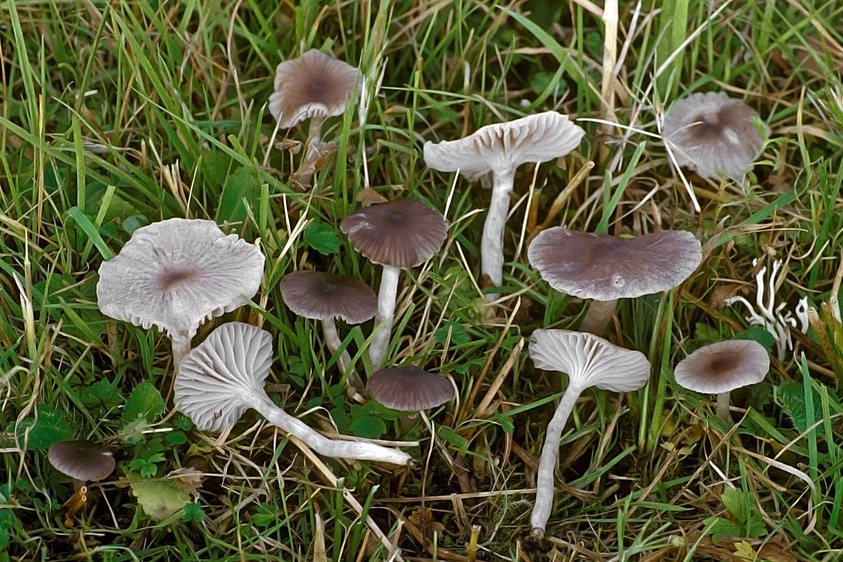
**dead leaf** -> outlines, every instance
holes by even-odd
[[[167,474],[167,478],[174,481],[181,489],[190,494],[195,494],[202,485],[203,477],[201,472],[191,467],[181,467],[183,468],[176,469]]]
[[[375,204],[381,204],[387,202],[387,198],[377,192],[371,188],[364,188],[355,195],[355,200],[364,207],[368,207]]]

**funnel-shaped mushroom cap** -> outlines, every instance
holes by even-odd
[[[758,114],[741,101],[729,98],[724,92],[695,94],[673,103],[665,114],[662,133],[664,139],[670,144],[678,165],[690,167],[702,177],[717,178],[721,172],[738,181],[742,179],[762,150],[767,129],[764,124],[765,136],[761,133],[756,125]]]
[[[415,267],[432,257],[441,247],[447,236],[447,223],[441,213],[414,199],[400,199],[358,210],[347,217],[340,224],[341,230],[347,234],[355,249],[374,263],[403,269]]]
[[[622,298],[633,298],[667,290],[678,285],[691,275],[701,261],[701,246],[691,233],[684,231],[664,231],[633,238],[618,238],[601,234],[574,231],[561,227],[554,227],[541,232],[528,247],[528,261],[538,270],[542,278],[558,291],[577,297],[607,301]]]
[[[601,389],[616,392],[626,392],[641,388],[649,378],[650,364],[644,355],[637,351],[620,348],[601,338],[588,333],[556,329],[550,330],[534,330],[529,347],[529,354],[539,369],[568,373],[569,385],[584,388],[595,386]]]
[[[241,322],[232,322],[223,325],[213,331],[207,339],[184,357],[174,384],[174,401],[178,409],[187,415],[200,430],[220,431],[235,424],[250,405],[252,396],[264,396],[263,383],[270,371],[272,352],[271,334],[261,329]]]
[[[458,171],[469,180],[477,179],[490,171],[499,174],[510,172],[522,164],[530,162],[543,162],[566,155],[579,145],[586,131],[569,121],[567,116],[551,111],[504,123],[489,125],[478,129],[474,134],[456,141],[426,142],[424,146],[424,158],[428,167],[441,171]]]
[[[289,308],[299,316],[319,320],[327,320],[339,318],[350,324],[358,324],[373,318],[377,310],[377,296],[369,286],[360,281],[348,276],[312,271],[299,271],[285,275],[280,284],[282,298]]]
[[[348,102],[357,97],[362,89],[364,80],[362,73],[356,68],[344,62],[322,53],[315,49],[311,49],[298,58],[280,63],[277,67],[274,85],[275,91],[269,98],[269,110],[279,123],[280,128],[290,128],[305,119],[316,117],[328,117],[342,114],[345,110]]]
[[[741,387],[760,382],[765,378],[770,366],[769,356],[765,348],[754,340],[728,340],[705,346],[696,350],[675,366],[674,372],[676,381],[680,386],[697,392],[715,394],[726,393]]]
[[[193,338],[200,323],[240,307],[258,291],[263,273],[264,257],[260,249],[233,234],[226,236],[213,221],[174,218],[137,229],[118,255],[100,266],[97,290],[98,306],[105,315],[149,329],[153,324],[174,339]]]
[[[100,446],[85,440],[73,440],[56,443],[48,449],[48,460],[58,471],[77,480],[84,481],[98,481],[107,477],[115,469],[115,459],[110,451]]]
[[[406,367],[388,368],[377,371],[368,381],[366,386],[373,398],[386,407],[402,411],[420,411],[440,406],[454,397],[454,388],[448,379],[439,375],[427,372],[414,366],[404,366]]]

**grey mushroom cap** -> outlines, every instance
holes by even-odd
[[[277,66],[274,84],[275,92],[269,97],[269,110],[278,122],[280,128],[289,128],[308,118],[319,117],[324,118],[342,114],[350,101],[357,98],[362,90],[364,82],[363,74],[356,68],[343,61],[338,60],[315,49],[311,49],[298,58],[282,62]]]
[[[338,317],[350,324],[358,324],[373,318],[378,308],[377,296],[371,288],[363,282],[348,276],[314,271],[299,271],[285,275],[280,284],[282,298],[289,308],[298,316],[318,320],[330,320]]]
[[[115,467],[115,460],[111,452],[105,448],[85,440],[73,440],[56,443],[48,449],[48,460],[58,471],[74,479],[82,481],[100,481],[112,473]]]
[[[455,394],[454,387],[448,379],[442,376],[428,372],[414,366],[406,366],[382,369],[373,374],[367,382],[366,387],[374,399],[386,407],[401,411],[419,411],[437,407],[451,400]]]
[[[149,329],[153,325],[174,339],[191,339],[201,323],[242,306],[259,289],[263,273],[264,257],[260,249],[234,234],[225,235],[213,221],[174,218],[162,221],[137,229],[118,255],[100,265],[97,289],[98,306],[105,315]]]
[[[489,172],[502,174],[513,170],[525,162],[544,162],[566,155],[579,145],[586,131],[570,121],[567,116],[551,111],[506,122],[484,126],[471,135],[457,141],[426,142],[424,146],[424,158],[428,167],[441,171],[458,171],[469,180],[475,180]]]
[[[765,378],[770,366],[769,354],[761,344],[752,340],[729,340],[704,346],[696,350],[676,365],[674,372],[676,383],[687,389],[706,394],[719,394],[732,391],[738,388],[760,382]]]
[[[235,424],[248,408],[251,397],[264,395],[263,384],[270,371],[273,355],[271,336],[266,330],[240,322],[231,322],[223,325],[213,331],[204,342],[192,350],[183,358],[174,385],[174,402],[179,410],[189,417],[200,430],[220,431]]]
[[[361,209],[351,214],[340,222],[340,229],[347,234],[355,249],[374,263],[403,269],[412,268],[431,258],[442,246],[447,236],[448,224],[440,213],[420,201],[413,199],[399,199],[393,201]]]
[[[668,142],[679,166],[687,166],[705,178],[718,178],[721,173],[738,181],[752,168],[752,163],[761,153],[769,128],[763,124],[763,134],[759,130],[757,113],[740,100],[730,98],[723,92],[694,94],[671,105],[664,117],[662,136]]]
[[[648,380],[651,366],[646,357],[640,352],[619,347],[602,338],[589,333],[556,329],[548,330],[538,329],[533,332],[529,348],[529,354],[538,368],[545,370],[563,372],[569,375],[570,384],[583,388],[594,386],[601,389],[616,392],[626,392],[640,389]]]
[[[542,231],[528,247],[528,261],[555,290],[580,298],[607,301],[623,298],[632,298],[667,290],[680,284],[692,274],[702,259],[701,243],[688,231],[664,231],[632,238],[619,238],[601,234],[573,231],[559,226]]]

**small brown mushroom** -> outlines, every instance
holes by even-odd
[[[389,408],[401,411],[412,412],[425,410],[437,407],[451,400],[455,394],[454,387],[448,379],[442,376],[431,373],[414,366],[406,366],[382,369],[373,374],[367,382],[367,388],[371,395],[376,401]]]

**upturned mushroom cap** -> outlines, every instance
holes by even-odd
[[[174,218],[139,228],[115,258],[102,263],[99,269],[100,279],[97,286],[98,306],[103,313],[113,318],[129,322],[147,329],[154,325],[175,339],[192,338],[202,322],[240,307],[258,291],[263,273],[264,257],[260,249],[234,234],[226,236],[213,221]]]
[[[358,210],[347,217],[340,224],[341,230],[347,234],[355,249],[374,263],[403,269],[412,268],[431,258],[441,247],[447,236],[447,223],[441,214],[420,201],[413,199],[400,199]]]
[[[722,92],[694,94],[672,104],[665,114],[662,132],[665,141],[671,143],[671,148],[679,166],[686,166],[694,170],[702,177],[717,178],[722,173],[738,181],[752,168],[751,164],[761,152],[765,139],[756,125],[758,114],[740,100],[732,99]]]
[[[115,459],[110,451],[100,446],[85,440],[73,440],[56,443],[48,449],[48,460],[58,471],[74,479],[82,481],[99,481],[111,474],[115,467]]]
[[[717,394],[728,392],[742,387],[760,382],[765,378],[770,366],[769,356],[765,348],[754,340],[727,340],[699,348],[676,365],[674,373],[677,384],[687,389],[702,393]]]
[[[252,397],[265,395],[263,384],[270,371],[272,355],[271,335],[260,328],[239,322],[232,322],[223,325],[213,331],[204,342],[192,350],[183,358],[174,385],[174,401],[178,409],[190,418],[200,430],[220,431],[235,424],[249,407]]]
[[[439,406],[454,398],[454,388],[448,379],[442,376],[427,372],[414,366],[406,366],[382,369],[373,374],[366,386],[372,397],[380,403],[389,408],[402,411],[418,411],[425,410]]]
[[[476,180],[488,172],[503,174],[529,162],[543,162],[566,155],[579,145],[586,131],[570,122],[567,116],[550,111],[506,122],[482,127],[473,134],[458,141],[426,142],[424,146],[424,158],[428,167],[441,171],[458,171],[470,181]]]
[[[316,117],[324,118],[342,114],[350,100],[356,98],[362,90],[364,79],[362,73],[356,68],[344,62],[322,53],[315,49],[311,49],[298,58],[282,62],[277,66],[274,85],[275,91],[269,98],[269,110],[278,122],[280,128],[290,128],[305,119]]]
[[[537,367],[544,370],[564,372],[569,376],[569,385],[584,388],[595,386],[601,389],[616,392],[626,392],[639,389],[647,382],[650,370],[650,363],[642,353],[618,347],[604,339],[589,333],[556,329],[548,330],[539,329],[533,332],[529,348],[529,354]]]
[[[369,286],[360,281],[348,276],[312,271],[299,271],[285,275],[280,284],[282,298],[289,308],[297,315],[316,320],[327,320],[339,318],[350,324],[358,324],[373,318],[377,310],[377,296]]]
[[[691,275],[702,259],[701,245],[690,232],[683,231],[664,231],[632,238],[619,238],[601,234],[573,231],[559,226],[542,231],[528,247],[528,261],[555,290],[577,297],[605,301],[623,298],[632,298],[667,290],[678,285]]]

